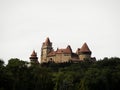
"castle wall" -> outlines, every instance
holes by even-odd
[[[71,55],[69,54],[56,54],[55,58],[54,56],[54,60],[56,63],[67,62],[70,58],[71,60]]]
[[[56,63],[68,62],[71,58],[71,54],[55,54],[57,55],[47,57],[47,58],[46,62],[50,61],[54,61]],[[79,58],[80,60],[91,59],[91,55],[84,54],[80,54],[82,55],[79,55]],[[41,61],[44,62],[45,62],[45,60]]]
[[[79,55],[79,59],[81,60],[90,59],[91,57],[91,55],[84,54],[80,54],[82,55]]]
[[[71,47],[68,45],[67,48],[63,49],[57,49],[57,51],[54,51],[52,47],[52,43],[50,41],[48,37],[45,42],[43,44],[41,50],[41,63],[50,61],[54,61],[56,63],[68,62],[71,58],[72,61],[73,57],[74,56],[76,60],[77,59],[82,60],[88,59],[91,59],[91,52],[86,43],[85,42],[83,46],[81,47],[83,48],[78,49],[77,53],[74,53],[74,55],[73,54]]]
[[[54,61],[55,63],[56,56],[49,56],[48,58],[47,56],[47,61]]]
[[[61,54],[56,54],[55,62],[58,63],[62,62],[62,59],[63,55]]]
[[[63,54],[63,60],[62,58],[63,62],[68,62],[71,58],[71,54]]]
[[[51,49],[52,51],[52,46],[45,46],[43,45],[41,49],[41,62],[48,62],[49,60],[47,56],[49,52],[50,54]]]
[[[46,49],[42,50],[41,54],[42,52],[41,57],[41,62],[47,62],[47,51],[45,50]]]

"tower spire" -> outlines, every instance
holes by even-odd
[[[47,37],[45,43],[45,45],[50,45],[51,43],[49,37]]]
[[[91,55],[91,52],[86,42],[85,42],[81,48],[80,51],[82,53],[90,53]]]

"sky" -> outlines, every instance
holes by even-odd
[[[18,58],[22,60],[29,61],[29,57],[34,49],[36,51],[39,58],[40,60],[41,47],[46,38],[49,37],[51,41],[53,44],[54,49],[59,48],[66,48],[69,44],[72,48],[73,52],[76,52],[77,48],[81,48],[85,41],[86,42],[92,52],[92,56],[98,58],[96,59],[101,59],[105,57],[119,57],[120,55],[120,4],[120,0],[0,0],[0,58],[2,59],[7,63],[10,58]]]

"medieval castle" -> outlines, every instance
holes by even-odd
[[[95,57],[91,57],[92,52],[91,51],[86,43],[84,43],[82,47],[77,49],[77,51],[75,52],[73,52],[70,45],[69,44],[66,48],[62,49],[57,48],[57,49],[55,52],[52,46],[52,43],[49,38],[46,38],[45,42],[43,42],[41,50],[41,58],[40,62],[42,63],[46,63],[50,61],[57,63],[62,63],[71,61],[76,62],[87,60],[95,61]],[[35,51],[33,51],[30,57],[30,61],[33,62],[38,63],[38,59],[37,54]]]

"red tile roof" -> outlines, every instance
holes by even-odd
[[[56,55],[56,51],[52,51],[47,55],[50,56],[55,56]]]
[[[72,53],[72,50],[70,45],[68,45],[66,49],[68,51],[66,52]]]
[[[53,56],[57,54],[72,54],[72,50],[69,44],[67,47],[68,48],[62,49],[58,49],[58,47],[56,51],[52,51],[47,55],[49,56]]]
[[[66,49],[57,49],[56,53],[59,54],[65,53],[66,51]]]
[[[66,49],[57,49],[56,53],[59,54],[63,54],[61,53],[67,54],[71,54],[72,52],[72,50],[69,44]]]
[[[79,51],[82,52],[87,52],[91,53],[91,52],[87,44],[85,42]]]

